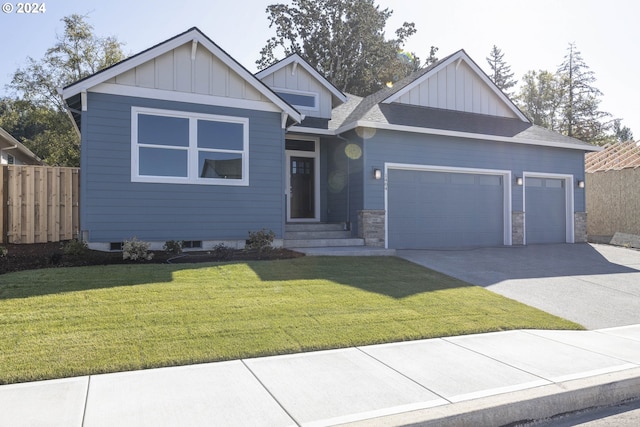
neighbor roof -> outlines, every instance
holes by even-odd
[[[606,146],[604,150],[596,153],[588,153],[585,160],[585,172],[589,173],[614,170],[619,170],[640,167],[640,142],[632,142],[610,144]]]
[[[17,140],[2,128],[0,126],[0,150],[15,149],[20,153],[20,158],[27,158],[33,164],[40,165],[43,163],[41,159],[32,152],[25,146]]]

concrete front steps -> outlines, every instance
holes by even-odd
[[[285,234],[283,246],[309,255],[363,256],[379,256],[394,255],[396,251],[383,248],[369,247],[365,246],[364,239],[351,237],[351,232],[347,230],[344,223],[290,223],[285,225]]]

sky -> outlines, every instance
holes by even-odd
[[[640,40],[639,20],[640,4],[637,0],[440,0],[375,0],[380,7],[394,10],[387,23],[386,35],[390,39],[403,22],[414,22],[418,31],[405,43],[405,50],[414,52],[422,59],[428,57],[430,45],[437,46],[440,59],[462,48],[487,73],[489,69],[486,59],[493,45],[501,49],[505,59],[519,81],[528,70],[546,70],[554,72],[562,62],[569,43],[574,43],[596,78],[594,86],[603,92],[601,109],[610,113],[633,131],[636,140],[640,138],[640,80],[637,76],[640,69],[640,56],[637,51]],[[11,13],[0,12],[0,97],[9,94],[5,86],[17,68],[25,65],[27,56],[38,60],[54,44],[56,35],[63,32],[62,18],[73,13],[86,15],[97,36],[114,36],[124,44],[124,52],[128,55],[137,53],[195,26],[249,70],[255,72],[260,50],[275,31],[270,29],[265,9],[271,3],[290,3],[290,0],[185,0],[177,1],[155,0],[44,0],[45,12],[37,14],[16,14],[18,2],[2,0],[2,10],[13,9]]]

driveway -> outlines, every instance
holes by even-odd
[[[640,324],[640,251],[606,245],[586,244],[554,244],[456,250],[397,250],[397,256],[476,285],[580,324],[589,329],[597,329],[636,324]]]

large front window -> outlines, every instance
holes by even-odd
[[[248,185],[248,118],[199,114],[133,107],[132,112],[132,182],[189,183],[225,185]]]

